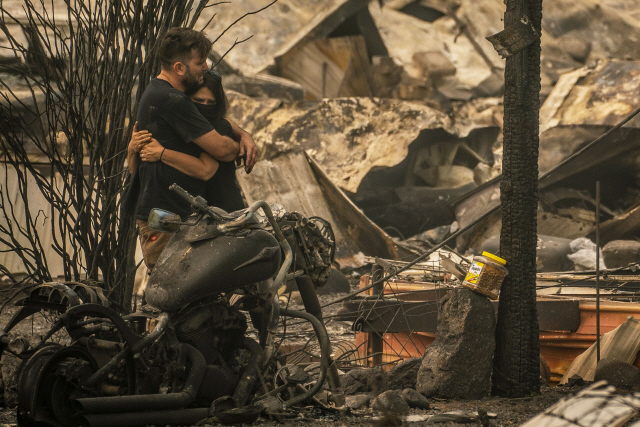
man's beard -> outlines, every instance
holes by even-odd
[[[185,90],[185,93],[189,94],[194,92],[198,90],[202,85],[202,84],[188,68],[187,71],[184,75],[181,82]]]

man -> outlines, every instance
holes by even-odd
[[[140,100],[137,118],[139,129],[149,131],[165,148],[198,157],[203,150],[218,161],[232,161],[239,157],[245,157],[245,171],[250,173],[256,161],[257,152],[254,141],[248,133],[243,132],[239,142],[219,134],[200,113],[185,92],[196,89],[202,84],[204,74],[208,69],[206,61],[211,49],[211,42],[200,32],[185,28],[172,28],[162,39],[158,53],[162,68],[160,74],[150,82]],[[167,189],[175,182],[193,195],[203,195],[205,190],[204,181],[193,178],[161,162],[140,162],[139,152],[144,142],[129,148],[128,161],[130,165],[139,165],[133,179],[140,181],[135,211],[144,259],[150,272],[172,234],[154,232],[148,228],[147,219],[151,209],[158,208],[170,211],[184,217],[191,213],[188,203]]]

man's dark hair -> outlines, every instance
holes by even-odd
[[[169,30],[165,35],[161,42],[159,50],[159,58],[163,69],[169,69],[177,62],[187,63],[190,59],[193,51],[200,55],[200,58],[205,58],[209,55],[212,45],[211,41],[201,32],[183,27],[176,27]]]

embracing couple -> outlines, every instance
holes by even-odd
[[[144,259],[150,273],[172,234],[150,231],[147,221],[150,210],[156,207],[185,217],[192,214],[188,203],[168,190],[171,184],[176,183],[193,195],[203,196],[209,204],[229,212],[242,209],[245,205],[235,175],[235,161],[244,157],[246,173],[250,173],[256,161],[257,150],[252,137],[226,117],[228,103],[223,89],[221,75],[215,71],[209,71],[206,60],[211,50],[211,43],[203,33],[185,28],[172,28],[162,39],[158,53],[162,69],[160,74],[148,84],[138,106],[137,121],[128,149],[128,166],[133,178],[131,189],[126,197],[126,209],[135,215]]]

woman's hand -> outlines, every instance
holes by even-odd
[[[128,148],[129,152],[136,153],[140,153],[142,148],[151,141],[152,135],[147,130],[138,131],[138,121],[134,125],[133,132]]]
[[[150,137],[150,142],[144,144],[140,152],[141,157],[143,161],[148,162],[155,162],[160,160],[164,147],[154,138]]]

